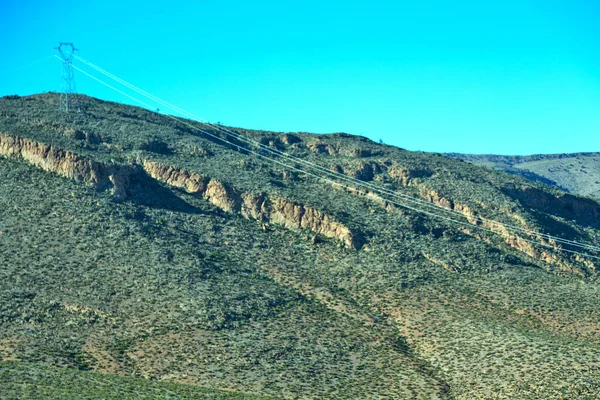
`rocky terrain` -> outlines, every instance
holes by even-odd
[[[0,99],[0,385],[6,398],[106,399],[111,398],[255,398],[558,399],[591,399],[600,397],[600,291],[598,259],[562,250],[584,251],[568,243],[577,242],[600,246],[600,202],[544,184],[435,154],[412,152],[346,134],[279,133],[229,128],[265,146],[320,165],[324,170],[369,183],[367,188],[348,184],[349,180],[315,180],[299,162],[275,163],[267,150],[228,137],[217,127],[177,120],[142,109],[81,96],[82,113],[58,113],[58,95],[51,93],[24,97],[10,96]],[[391,197],[388,193],[407,195],[421,203]],[[461,224],[439,217],[450,215]]]

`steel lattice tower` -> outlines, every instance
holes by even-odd
[[[59,45],[56,49],[60,57],[63,61],[62,72],[62,78],[59,109],[61,111],[67,112],[71,109],[75,109],[79,112],[79,106],[75,84],[74,74],[72,66],[73,55],[77,50],[72,43],[60,42]]]

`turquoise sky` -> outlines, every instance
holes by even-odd
[[[338,1],[149,1],[55,2],[3,0],[0,6],[0,37],[4,46],[0,63],[0,95],[57,91],[60,86],[60,62],[51,58],[29,65],[50,54],[59,41],[74,41],[81,56],[140,87],[209,120],[235,126],[282,131],[349,132],[412,150],[444,152],[517,154],[600,151],[600,1],[590,1]],[[105,99],[132,102],[80,74],[76,75],[78,91]]]

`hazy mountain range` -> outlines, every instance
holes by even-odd
[[[474,155],[452,153],[446,154],[450,157],[457,158],[478,165],[513,174],[554,186],[569,192],[585,196],[600,198],[600,153],[596,152],[587,153],[556,154],[544,155],[518,156]]]

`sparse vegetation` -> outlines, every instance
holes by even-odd
[[[280,197],[324,212],[365,237],[362,249],[346,248],[340,240],[227,211],[195,194],[142,175],[132,177],[126,198],[117,200],[112,192],[46,172],[17,157],[0,157],[0,388],[0,398],[176,398],[314,398],[591,399],[600,397],[600,322],[598,265],[564,255],[547,262],[500,238],[377,202],[288,171],[150,111],[82,97],[82,114],[57,114],[55,94],[0,99],[0,133],[51,145],[99,162],[138,167],[147,159],[224,182],[241,191]],[[344,134],[318,135],[238,130],[261,142],[328,167],[436,202],[468,207],[469,212],[557,235],[600,245],[600,231],[592,211],[597,204],[527,180],[435,155],[410,152]],[[524,193],[536,193],[551,202],[538,207],[520,197]]]
[[[449,155],[475,164],[521,176],[563,189],[575,194],[600,198],[600,184],[597,179],[600,174],[600,153],[557,154],[549,155],[515,156],[476,155],[452,154]]]

